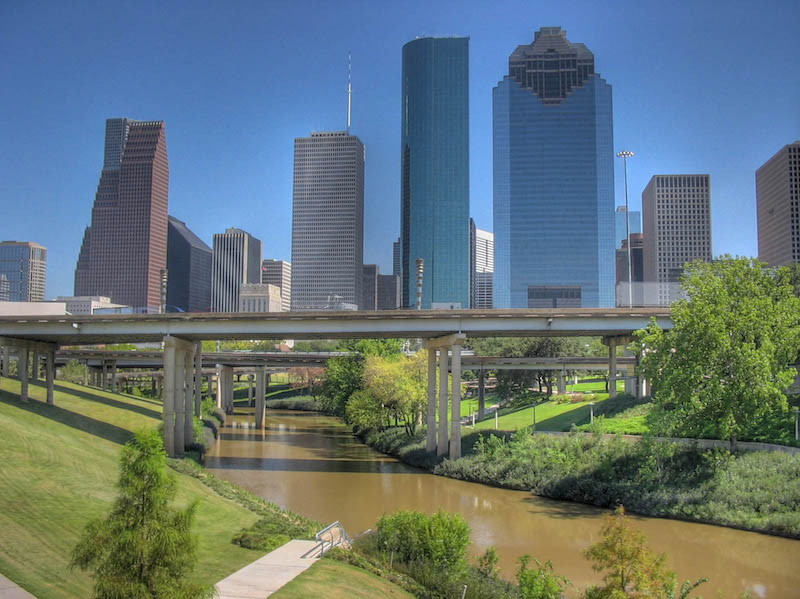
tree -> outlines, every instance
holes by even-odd
[[[427,352],[419,352],[411,357],[400,355],[385,357],[374,355],[366,357],[363,374],[363,389],[368,393],[387,410],[390,416],[394,418],[395,424],[402,422],[408,435],[413,435],[427,402],[426,386],[427,360]]]
[[[630,526],[624,509],[621,505],[611,514],[606,515],[601,531],[602,539],[583,552],[586,558],[594,562],[593,569],[598,572],[605,572],[602,586],[592,586],[586,589],[586,599],[613,599],[636,598],[671,599],[676,596],[676,573],[665,567],[666,554],[657,555],[647,547],[645,535]],[[693,583],[685,583],[678,594],[681,599],[686,599],[692,590],[708,579],[701,579]]]
[[[356,392],[362,389],[362,382],[363,366],[360,360],[354,357],[341,356],[328,359],[327,367],[321,393],[322,397],[322,404],[325,411],[347,418],[347,406],[350,399]]]
[[[568,579],[554,572],[552,561],[548,561],[543,564],[534,558],[536,568],[527,568],[532,556],[524,555],[519,558],[519,563],[516,575],[521,597],[525,599],[560,599],[566,586],[570,584]]]
[[[322,385],[325,368],[295,367],[289,369],[289,378],[292,388],[297,389],[307,389],[315,401]]]
[[[196,507],[195,502],[183,511],[169,505],[176,495],[175,478],[166,472],[166,458],[161,437],[155,428],[136,432],[134,439],[123,448],[120,463],[120,476],[117,485],[119,494],[107,518],[90,521],[72,553],[70,567],[91,570],[95,581],[94,594],[95,599],[197,599],[213,596],[213,589],[189,583],[188,578],[196,562],[197,539],[190,531]]]
[[[652,412],[651,427],[656,433],[697,437],[706,435],[729,440],[733,449],[737,439],[758,429],[763,422],[788,411],[785,391],[791,384],[797,371],[789,366],[794,363],[800,346],[800,303],[784,269],[769,270],[756,259],[726,257],[715,263],[696,262],[688,266],[681,282],[689,298],[672,304],[673,329],[664,331],[653,321],[645,330],[637,332],[636,346],[642,356],[641,371],[651,382],[651,393],[656,409]]]

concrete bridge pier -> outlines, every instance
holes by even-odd
[[[439,369],[439,402],[438,409],[439,419],[436,440],[436,451],[439,456],[449,455],[452,460],[461,456],[461,416],[460,411],[461,389],[461,348],[467,336],[462,332],[438,338],[432,339],[427,342],[427,350],[433,354],[439,349],[438,363]],[[435,386],[435,370],[431,367],[435,359],[429,356],[428,405],[428,431],[426,439],[426,447],[432,446],[431,433],[432,428],[431,406],[435,404],[435,396],[431,389]],[[450,438],[448,444],[448,398],[451,404]],[[448,385],[448,371],[452,372],[452,386]],[[452,351],[452,361],[448,354]],[[433,378],[430,371],[434,372]]]
[[[0,365],[2,369],[3,376],[10,377],[10,348],[7,346],[3,346],[2,351],[2,361]]]
[[[426,444],[426,451],[431,453],[437,450],[436,419],[436,372],[437,350],[432,347],[428,347],[427,352],[428,378],[427,385]]]
[[[193,343],[189,349],[183,352],[184,358],[184,393],[183,397],[184,407],[184,448],[188,448],[194,441],[193,437],[194,425],[193,427],[194,409],[194,373],[195,351],[195,346]]]
[[[617,355],[616,357],[617,340],[615,337],[611,337],[608,344],[609,350],[609,371],[608,380],[609,398],[615,398],[617,394],[616,386],[617,376]]]
[[[31,380],[36,384],[39,380],[39,363],[40,361],[39,356],[39,352],[34,350],[32,353],[31,368]]]
[[[222,371],[222,365],[217,363],[216,367],[215,388],[215,393],[217,408],[223,409],[223,396],[221,387]]]
[[[202,416],[201,408],[202,396],[203,367],[202,362],[202,342],[196,341],[194,345],[194,391],[194,415],[199,418]]]
[[[219,373],[217,385],[218,399],[218,405],[224,410],[226,414],[232,414],[234,406],[233,401],[234,374],[233,367],[225,365],[219,365]]]
[[[255,404],[252,403],[254,398],[253,393],[254,375],[248,373],[247,377],[248,387],[248,407]]]
[[[485,415],[485,383],[486,373],[482,366],[479,372],[478,395],[478,416],[477,414],[479,420],[483,419]]]
[[[18,377],[20,381],[20,400],[26,403],[29,399],[29,381],[31,366],[36,370],[36,365],[31,358],[31,353],[36,361],[41,353],[46,357],[46,400],[49,405],[53,405],[55,366],[55,352],[57,348],[56,344],[5,337],[0,337],[0,343],[3,347],[3,361],[4,373],[8,373],[8,358],[10,354],[10,348],[16,348]]]
[[[255,424],[256,428],[260,429],[264,427],[265,413],[265,404],[266,384],[269,376],[264,367],[259,367],[256,369],[255,410]]]
[[[117,364],[116,360],[111,360],[111,393],[118,393],[117,369]]]
[[[100,388],[104,391],[108,391],[108,366],[105,360],[102,362],[102,366],[101,383]]]
[[[566,393],[566,374],[563,370],[557,373],[557,393],[562,394]]]
[[[182,457],[187,446],[192,443],[193,419],[193,387],[190,382],[193,376],[194,352],[194,345],[190,342],[168,334],[164,339],[163,409],[164,431],[164,444],[167,455],[171,457]]]

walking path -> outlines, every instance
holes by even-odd
[[[280,588],[315,563],[318,557],[316,549],[319,545],[317,541],[292,540],[227,577],[216,585],[218,599],[264,599]],[[0,591],[0,599],[6,598]]]
[[[0,575],[0,599],[36,599],[33,595],[24,590],[20,587],[1,574]]]

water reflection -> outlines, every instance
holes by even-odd
[[[434,476],[376,452],[355,440],[346,427],[332,419],[308,413],[270,411],[263,431],[251,427],[252,416],[235,416],[230,426],[223,427],[221,439],[206,458],[208,469],[274,502],[324,522],[341,521],[351,534],[372,528],[381,514],[403,509],[459,511],[469,522],[473,531],[471,552],[476,555],[492,545],[497,546],[505,576],[512,577],[517,556],[528,554],[553,561],[556,568],[580,587],[600,579],[580,553],[598,539],[602,517],[607,511],[573,503],[547,500],[519,491],[511,491]],[[800,574],[800,542],[725,528],[660,519],[634,517],[655,550],[669,552],[671,566],[677,570],[681,580],[706,576],[713,580],[701,588],[704,596],[712,597],[719,588],[729,597],[736,597],[747,587],[758,596],[779,599],[799,596]]]

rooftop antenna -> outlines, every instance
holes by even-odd
[[[347,112],[347,133],[350,134],[351,116],[351,97],[352,93],[351,78],[351,52],[349,49],[348,54],[348,88],[347,95],[348,93]]]

